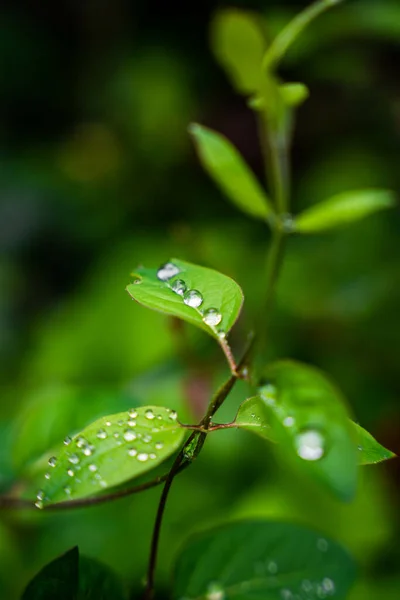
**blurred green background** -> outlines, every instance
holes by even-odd
[[[215,268],[235,278],[243,288],[247,303],[232,338],[235,353],[240,354],[258,304],[268,236],[264,226],[236,212],[199,167],[187,133],[188,123],[194,120],[223,132],[237,145],[260,178],[263,170],[254,117],[214,62],[207,37],[214,11],[231,4],[213,0],[188,3],[142,0],[32,2],[4,0],[0,17],[0,365],[0,492],[18,491],[32,461],[71,432],[100,416],[141,404],[158,404],[176,408],[187,422],[199,418],[213,389],[229,373],[212,339],[132,303],[124,289],[137,263],[155,266],[174,256]],[[290,239],[271,327],[272,355],[296,358],[322,367],[334,378],[347,397],[356,419],[391,450],[400,453],[399,361],[400,349],[400,220],[398,210],[381,213],[335,233]],[[293,208],[294,212],[340,191],[372,186],[400,189],[400,81],[400,5],[398,0],[353,0],[315,21],[288,55],[281,72],[285,79],[309,84],[311,96],[298,113],[293,152]],[[400,595],[399,507],[400,469],[397,461],[363,470],[357,499],[344,506],[281,470],[266,445],[246,433],[224,432],[211,438],[197,463],[175,481],[168,506],[161,542],[158,578],[162,589],[168,589],[174,557],[188,533],[232,517],[260,516],[286,518],[313,525],[344,543],[360,563],[360,578],[351,600],[397,599]],[[151,531],[160,488],[112,504],[57,514],[9,511],[0,512],[0,598],[14,600],[39,567],[74,545],[113,567],[136,596],[145,570]],[[235,1],[234,6],[260,12],[268,38],[307,2]],[[240,383],[220,417],[230,419],[248,391]]]

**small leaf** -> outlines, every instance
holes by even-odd
[[[396,457],[394,453],[380,445],[369,432],[354,422],[353,425],[356,430],[358,437],[358,460],[360,465],[375,464]]]
[[[79,563],[79,591],[78,600],[125,600],[126,596],[123,591],[120,583],[115,573],[106,565],[92,558],[81,556]]]
[[[147,406],[101,418],[90,425],[72,439],[67,439],[57,456],[50,458],[48,471],[39,486],[36,505],[39,509],[46,505],[68,500],[89,496],[143,474],[161,463],[179,448],[186,432],[178,422],[176,412],[159,406]]]
[[[280,92],[282,97],[284,101],[287,106],[296,107],[303,103],[309,96],[309,91],[306,85],[302,83],[287,83],[280,86]]]
[[[339,600],[344,600],[355,578],[355,566],[353,560],[340,545],[316,532],[296,524],[263,521],[236,522],[201,534],[189,541],[179,558],[175,572],[174,599],[200,600],[206,598],[214,600],[269,600],[303,598],[324,598],[333,597]]]
[[[138,268],[133,276],[137,278],[135,282],[127,286],[128,293],[138,302],[147,307],[187,321],[199,327],[217,339],[223,334],[227,334],[234,324],[239,315],[243,301],[243,294],[237,283],[227,276],[213,270],[173,258],[163,266],[158,269]]]
[[[295,220],[295,226],[296,230],[302,233],[314,233],[342,226],[365,217],[380,210],[392,207],[395,203],[394,193],[386,190],[370,189],[343,192],[307,209],[297,216]]]
[[[235,147],[222,135],[210,129],[197,124],[192,124],[189,130],[193,137],[200,160],[204,168],[233,204],[252,217],[267,220],[274,212],[270,201],[262,187]]]
[[[20,600],[78,600],[79,572],[79,554],[78,547],[74,547],[68,552],[54,560],[43,568],[31,581],[26,588]]]
[[[265,38],[254,14],[234,9],[226,9],[218,12],[212,23],[211,32],[211,42],[215,57],[226,73],[239,93],[248,94],[259,90],[262,73],[261,65],[266,46]]]
[[[356,436],[340,393],[322,373],[312,367],[291,361],[280,361],[271,365],[265,372],[265,376],[270,383],[259,390],[259,396],[248,400],[240,407],[236,421],[241,426],[279,444],[278,451],[293,467],[318,480],[339,498],[345,500],[351,499],[355,492],[357,477]],[[257,430],[258,422],[262,424],[262,428]]]

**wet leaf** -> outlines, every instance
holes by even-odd
[[[243,295],[240,287],[234,280],[214,270],[199,266],[177,259],[172,259],[159,269],[138,268],[133,275],[136,279],[135,283],[128,285],[126,289],[135,300],[147,307],[187,321],[199,327],[217,339],[223,334],[227,334],[230,330],[238,317],[243,303]]]
[[[295,222],[295,229],[301,233],[314,233],[342,226],[361,219],[375,212],[392,207],[395,203],[394,195],[391,191],[375,189],[367,189],[365,190],[355,190],[341,193],[310,207],[296,217]]]
[[[363,465],[374,464],[396,457],[394,453],[384,447],[366,430],[354,422],[353,424],[358,436],[358,458],[359,464]]]
[[[355,578],[355,566],[353,560],[340,545],[316,532],[296,524],[263,521],[236,522],[201,534],[189,541],[179,558],[175,573],[174,599],[199,600],[206,598],[214,600],[290,600],[296,598],[327,598],[332,596],[338,600],[344,600]]]
[[[192,124],[190,128],[200,160],[205,170],[235,206],[252,217],[267,221],[273,214],[273,209],[270,201],[261,185],[238,151],[229,140],[219,133],[198,124]]]
[[[185,435],[185,429],[179,425],[176,412],[160,406],[147,406],[101,418],[90,425],[72,439],[67,439],[57,455],[49,459],[49,465],[46,476],[38,481],[38,489],[37,504],[38,508],[55,503],[89,496],[143,474],[161,463],[178,449]]]

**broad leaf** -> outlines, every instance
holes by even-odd
[[[184,549],[178,560],[175,575],[175,585],[173,598],[191,600],[280,600],[326,598],[333,597],[338,600],[344,600],[355,578],[355,566],[352,559],[340,545],[307,528],[293,524],[263,521],[248,521],[235,523],[203,533],[192,539]]]
[[[271,203],[261,185],[236,148],[221,134],[197,124],[191,124],[189,131],[193,136],[198,154],[203,167],[230,200],[234,204],[244,212],[253,217],[266,220],[272,216],[273,210]]]
[[[279,443],[279,452],[296,468],[317,479],[338,497],[346,501],[354,496],[357,479],[357,457],[356,453],[357,437],[348,416],[347,410],[340,393],[322,373],[312,367],[291,361],[281,361],[271,365],[265,372],[265,376],[269,383],[260,389],[258,398],[253,398],[242,405],[237,418],[239,423],[247,418],[247,429],[257,430],[249,419],[253,413],[263,423],[264,429],[259,431],[260,434]]]
[[[43,568],[31,581],[26,588],[20,600],[78,600],[79,572],[79,556],[78,547],[75,547],[68,552],[54,560]]]
[[[265,38],[254,14],[234,9],[228,9],[218,12],[212,23],[211,32],[211,42],[215,57],[227,74],[237,91],[244,94],[248,94],[259,90],[262,73],[262,61],[266,46]]]
[[[375,212],[392,207],[395,202],[394,196],[392,192],[386,190],[372,189],[367,189],[363,190],[356,190],[350,191],[336,195],[307,209],[296,217],[295,222],[295,228],[298,232],[305,233],[314,233],[342,226],[361,219]]]
[[[377,442],[371,434],[359,425],[355,423],[353,423],[358,436],[358,456],[359,464],[363,465],[374,464],[396,457],[394,453],[387,449]]]
[[[178,449],[185,435],[185,429],[179,425],[176,412],[162,407],[154,406],[147,406],[101,418],[93,423],[72,439],[67,438],[58,455],[50,458],[48,471],[41,482],[36,504],[38,508],[62,501],[89,496],[143,474],[162,462]]]
[[[187,321],[201,328],[217,339],[229,332],[239,315],[243,301],[243,294],[238,284],[230,278],[216,271],[176,259],[171,258],[169,262],[157,269],[138,268],[133,275],[136,279],[133,284],[127,285],[127,291],[137,301],[147,307]]]
[[[126,596],[123,591],[122,587],[116,574],[106,565],[92,558],[81,555],[79,565],[79,589],[78,600],[125,600]]]

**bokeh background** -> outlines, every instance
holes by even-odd
[[[155,266],[174,256],[215,268],[236,278],[246,294],[246,309],[232,337],[234,351],[241,352],[260,297],[268,233],[263,226],[236,212],[200,169],[187,133],[188,123],[197,121],[221,131],[237,145],[260,178],[263,170],[255,120],[213,59],[208,37],[209,25],[216,10],[231,4],[209,0],[181,3],[162,0],[118,0],[39,2],[3,0],[0,15],[0,385],[0,491],[20,490],[31,461],[67,435],[97,417],[136,405],[153,403],[177,408],[188,422],[198,418],[215,386],[228,374],[222,356],[206,336],[133,304],[124,290],[137,263]],[[391,450],[400,452],[399,360],[400,340],[399,209],[379,214],[335,233],[291,240],[278,290],[271,330],[271,353],[312,363],[329,372],[346,395],[356,419]],[[298,112],[293,151],[293,208],[294,212],[342,190],[374,186],[398,190],[400,186],[400,6],[397,0],[353,0],[315,21],[288,55],[280,74],[289,81],[305,81],[312,95]],[[399,520],[400,470],[398,461],[363,469],[356,501],[344,506],[280,468],[267,447],[250,435],[224,431],[211,439],[195,465],[176,480],[167,510],[160,551],[159,580],[161,591],[168,590],[173,560],[188,533],[233,517],[259,516],[294,519],[316,527],[342,541],[360,563],[360,577],[351,600],[397,599],[400,594]],[[151,529],[160,492],[158,488],[113,504],[56,514],[27,511],[0,512],[0,598],[15,600],[35,571],[73,545],[113,567],[136,598],[145,569]],[[284,0],[233,2],[236,7],[260,12],[268,38],[306,3]],[[239,384],[220,417],[230,419],[248,391]]]

